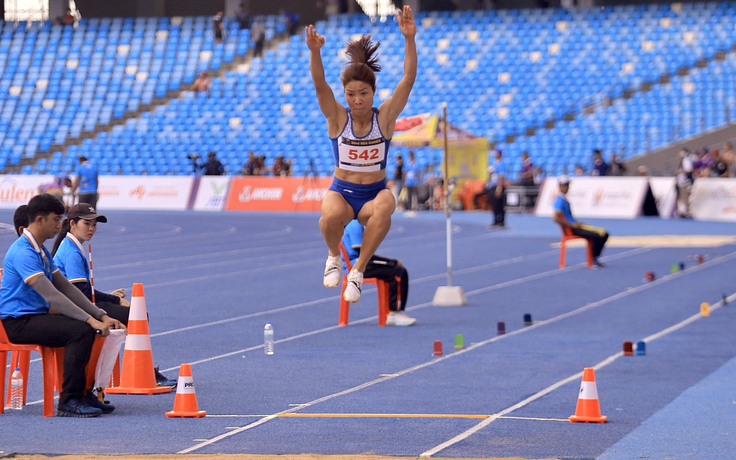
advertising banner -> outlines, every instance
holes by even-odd
[[[39,193],[39,186],[54,181],[54,175],[0,175],[0,208],[5,209],[15,209],[22,204],[27,204],[30,199]]]
[[[675,210],[676,200],[675,177],[649,177],[648,180],[657,205],[658,212],[661,218],[668,219],[672,217]]]
[[[325,194],[332,182],[332,177],[307,177],[303,178],[289,177],[267,177],[248,176],[233,178],[231,184],[226,206],[226,210],[231,211],[299,212],[319,212]]]
[[[223,211],[227,198],[231,177],[227,176],[202,176],[196,180],[196,186],[194,192],[196,195],[193,206],[193,209],[197,211]]]
[[[736,222],[736,179],[718,178],[697,178],[694,183],[691,195],[691,212],[694,218],[698,220],[708,220]]]
[[[116,209],[139,210],[186,210],[190,195],[192,191],[193,177],[175,176],[100,176],[98,191],[100,196],[98,205],[101,210]]]
[[[614,218],[633,219],[640,214],[645,196],[648,189],[647,177],[579,177],[573,176],[567,196],[570,203],[574,218]],[[544,183],[538,199],[535,214],[538,216],[549,217],[553,216],[553,208],[554,202],[559,192],[557,178],[547,178]]]

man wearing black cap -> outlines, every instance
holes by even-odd
[[[558,178],[558,182],[560,194],[557,197],[554,204],[554,221],[564,228],[569,229],[575,235],[592,241],[593,246],[594,268],[602,268],[603,264],[599,260],[600,255],[609,236],[608,232],[604,229],[586,225],[576,220],[572,214],[570,204],[566,196],[569,189],[570,180],[567,175],[563,175]]]

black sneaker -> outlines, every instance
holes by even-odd
[[[108,414],[115,410],[115,406],[106,402],[98,400],[98,397],[91,393],[83,398],[83,402],[88,405],[94,408],[100,409],[103,414]]]
[[[606,266],[596,258],[593,262],[593,266],[596,268],[603,268]]]
[[[178,381],[174,380],[168,378],[159,371],[159,366],[154,368],[157,386],[163,387],[167,387],[176,388]]]
[[[98,416],[102,414],[102,410],[96,407],[92,407],[84,402],[82,399],[69,399],[66,403],[59,403],[57,407],[56,416],[61,417],[89,418]]]

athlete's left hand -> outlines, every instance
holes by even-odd
[[[416,25],[414,19],[413,12],[410,6],[406,5],[401,9],[397,9],[397,18],[402,35],[407,38],[413,38],[416,34]]]

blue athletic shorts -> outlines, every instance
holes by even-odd
[[[334,178],[329,190],[335,191],[341,194],[354,211],[356,219],[364,204],[375,198],[381,191],[387,188],[385,179],[381,181],[371,184],[354,184]]]

